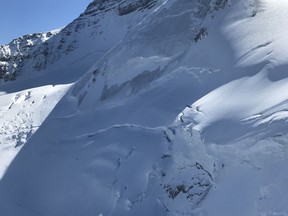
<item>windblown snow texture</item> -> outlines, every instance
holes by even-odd
[[[1,47],[0,124],[0,213],[9,216],[53,215],[122,216],[134,215],[181,216],[187,215],[204,216],[284,216],[288,216],[287,165],[288,160],[287,121],[288,58],[287,49],[288,3],[284,0],[273,1],[257,0],[104,0],[91,2],[86,11],[64,29],[48,33],[25,36]],[[39,51],[47,48],[49,53],[43,57]],[[25,47],[28,42],[33,45]]]

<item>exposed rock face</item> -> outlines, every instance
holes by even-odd
[[[48,53],[47,43],[46,41],[58,33],[57,31],[53,31],[55,32],[39,33],[29,34],[15,39],[7,45],[0,45],[0,79],[11,80],[15,79],[18,73],[21,69],[23,67],[24,63],[28,59],[33,59],[37,56],[45,61],[45,57]],[[35,70],[41,70],[40,61],[34,67]],[[43,45],[39,48],[40,43]],[[42,55],[41,57],[38,55]]]
[[[128,14],[137,10],[143,10],[147,8],[153,7],[155,4],[157,0],[137,0],[139,1],[129,2],[124,2],[118,6],[119,15],[121,16],[124,15]]]

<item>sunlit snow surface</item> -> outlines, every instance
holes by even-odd
[[[288,216],[287,153],[288,81],[287,77],[288,43],[285,38],[288,33],[288,3],[284,0],[277,1],[259,0],[235,0],[218,10],[213,10],[213,1],[208,8],[209,1],[178,0],[174,1],[159,1],[157,6],[139,24],[132,27],[122,41],[101,59],[69,89],[64,97],[51,86],[40,87],[54,95],[57,104],[46,120],[24,146],[10,166],[0,183],[0,209],[4,215],[14,216],[49,215],[104,215],[153,215],[238,216]],[[18,113],[21,109],[16,106],[32,106],[33,89],[17,93],[1,95],[1,110]],[[37,114],[31,125],[36,125],[48,115],[42,116]],[[35,104],[44,98],[35,94]],[[38,109],[29,110],[38,114]]]
[[[0,107],[0,156],[1,154],[0,162],[0,176],[2,177],[6,169],[15,156],[23,145],[28,141],[43,122],[60,99],[65,93],[69,85],[60,85],[58,86],[45,86],[22,91],[20,92],[1,95]]]

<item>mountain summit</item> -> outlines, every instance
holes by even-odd
[[[64,28],[51,32],[24,36],[0,47],[0,176],[0,211],[2,215],[13,216],[53,215],[118,216],[138,215],[177,216],[191,215],[200,216],[257,216],[288,215],[287,166],[288,160],[287,122],[288,116],[288,72],[288,44],[286,40],[288,19],[288,3],[284,0],[273,1],[256,0],[94,0],[78,18]]]

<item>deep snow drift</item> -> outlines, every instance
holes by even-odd
[[[121,16],[133,16],[128,11],[133,11],[136,20],[118,44],[95,63],[78,81],[71,85],[38,87],[55,99],[44,98],[35,91],[22,89],[21,93],[1,94],[1,108],[14,116],[32,113],[31,124],[40,126],[34,135],[19,127],[18,118],[12,123],[27,135],[19,139],[16,135],[4,140],[21,141],[23,147],[7,170],[0,183],[0,211],[5,215],[56,215],[116,215],[137,215],[256,216],[288,215],[287,166],[288,158],[287,144],[288,54],[287,30],[288,20],[288,3],[284,0],[275,1],[261,0],[218,0],[212,1],[198,0],[136,1],[130,2],[112,1],[101,1],[104,14],[114,13],[122,8]],[[105,12],[105,3],[123,5]],[[39,111],[48,104],[52,105],[41,115]],[[8,117],[0,122],[9,129]],[[0,151],[8,159],[12,151]],[[47,72],[52,79],[56,79],[55,74]],[[132,18],[126,17],[125,22],[131,22]],[[18,111],[25,106],[23,113]],[[11,87],[13,83],[3,86]],[[35,101],[31,99],[34,94]]]

